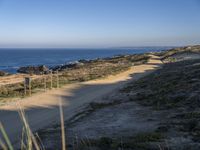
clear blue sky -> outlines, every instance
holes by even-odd
[[[200,0],[0,0],[0,47],[101,47],[146,46],[163,46],[196,44],[200,44]]]

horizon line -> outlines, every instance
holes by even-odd
[[[122,49],[127,48],[125,49],[138,48],[160,48],[164,47],[162,48],[176,47],[180,47],[191,46],[195,46],[199,44],[194,44],[196,45],[180,45],[164,46],[124,46],[114,47],[116,46],[110,47],[0,47],[0,49]]]

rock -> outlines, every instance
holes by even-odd
[[[58,71],[56,70],[60,71],[67,70],[67,69],[76,68],[84,65],[84,63],[77,61],[69,63],[68,64],[60,65],[59,65],[52,68],[53,71]]]
[[[88,63],[90,61],[83,59],[81,59],[77,62],[81,63],[85,64],[83,63]]]
[[[49,68],[44,65],[40,65],[42,66],[34,66],[20,67],[17,71],[18,73],[33,74],[47,74],[49,72]]]
[[[0,71],[0,76],[4,76],[8,75],[8,73],[3,71]]]

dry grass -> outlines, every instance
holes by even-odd
[[[44,145],[43,145],[41,140],[37,133],[35,134],[32,133],[30,126],[25,115],[25,114],[24,110],[19,106],[21,105],[17,105],[19,109],[19,115],[21,120],[23,124],[22,135],[20,147],[21,150],[45,150]],[[0,121],[0,132],[3,136],[3,139],[0,138],[0,149],[5,150],[14,150],[14,147],[11,142],[7,134],[5,129],[4,128],[2,123]],[[60,114],[61,126],[62,144],[62,150],[67,150],[66,143],[65,131],[64,120],[62,104],[61,100],[60,103],[60,108],[59,106]]]
[[[95,79],[102,78],[106,77],[110,75],[115,75],[122,72],[127,71],[134,63],[134,65],[138,65],[146,63],[149,59],[150,58],[149,56],[144,54],[145,55],[133,55],[123,56],[112,58],[99,60],[95,60],[86,63],[82,66],[75,67],[62,70],[59,73],[59,77],[58,79],[56,74],[53,74],[52,81],[51,83],[51,77],[50,75],[42,76],[39,78],[32,80],[31,85],[32,93],[44,92],[46,88],[47,89],[57,88],[70,83],[87,81]],[[24,84],[23,82],[21,83],[17,83],[5,85],[0,87],[0,101],[2,102],[10,99],[17,98],[23,98],[27,95],[24,94]]]
[[[62,102],[60,99],[60,106],[59,104],[60,113],[61,127],[62,142],[62,150],[66,150],[66,142],[65,131],[64,118],[63,113]]]
[[[86,81],[90,80],[104,77],[109,75],[113,75],[129,69],[133,62],[136,64],[139,64],[146,63],[149,58],[150,57],[146,57],[140,56],[139,58],[135,59],[132,57],[128,57],[125,62],[123,62],[119,63],[119,59],[125,60],[121,57],[119,57],[112,60],[108,60],[105,62],[96,62],[92,64],[78,68],[74,68],[70,70],[64,71],[59,76],[59,84],[60,86],[64,85],[68,83],[75,82]],[[23,124],[22,138],[20,142],[21,142],[20,147],[23,150],[34,150],[32,149],[40,150],[44,149],[44,147],[40,138],[37,134],[33,134],[30,127],[26,117],[25,114],[24,110],[18,106],[19,108],[19,115]],[[23,84],[18,83],[20,84],[9,85],[2,88],[4,89],[0,89],[0,98],[7,98],[19,96],[19,97],[23,97]],[[12,144],[10,141],[2,124],[0,124],[0,129],[4,139],[0,139],[0,145],[3,150],[12,150],[14,149]],[[57,147],[62,147],[62,150],[66,150],[67,148],[66,139],[65,134],[66,136],[65,130],[64,119],[62,106],[62,102],[60,100],[60,111],[61,127],[61,131],[62,145]],[[32,82],[32,86],[33,92],[37,92],[37,89],[44,89],[44,84],[42,83],[43,79],[37,79]],[[48,90],[49,87],[50,90],[51,85],[50,78],[47,78],[46,80],[47,86],[46,84]],[[53,87],[57,87],[57,79],[55,76],[53,79]],[[92,105],[93,109],[97,109],[100,107],[104,107],[100,105]],[[83,141],[83,143],[88,143],[87,141]]]

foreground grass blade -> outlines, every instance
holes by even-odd
[[[66,150],[65,136],[65,132],[64,121],[63,110],[62,106],[62,102],[61,99],[59,104],[60,108],[59,106],[60,114],[61,124],[61,128],[62,142],[62,150]]]
[[[9,150],[14,150],[10,141],[6,133],[4,128],[3,127],[2,123],[0,121],[0,130],[8,146]]]
[[[0,140],[0,148],[2,148],[2,150],[8,150],[8,149],[2,140],[1,138]]]
[[[33,149],[33,143],[36,150],[40,150],[39,146],[36,139],[33,134],[26,119],[25,114],[25,113],[21,107],[19,105],[19,114],[24,125],[26,134],[27,136],[28,148],[26,149],[31,150]]]
[[[41,150],[45,150],[45,148],[40,137],[39,136],[37,132],[35,135],[38,140],[38,142],[41,146],[40,147]]]
[[[25,131],[24,126],[22,132],[21,145],[21,150],[25,150],[28,149],[25,144],[24,142],[25,136]]]

